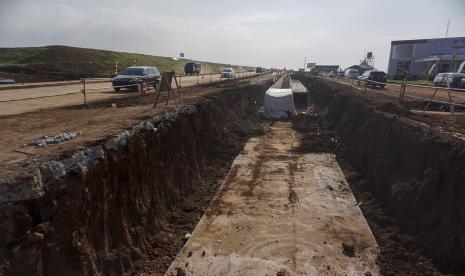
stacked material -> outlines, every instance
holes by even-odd
[[[48,143],[49,144],[57,144],[61,143],[65,141],[72,140],[77,136],[77,132],[65,132],[51,137],[47,136],[42,137],[41,139],[35,140],[32,141],[31,144],[36,147],[46,147]]]
[[[284,118],[288,118],[296,114],[293,97],[292,89],[287,89],[269,88],[265,95],[264,104],[264,113],[266,117],[278,119]]]
[[[306,88],[300,81],[296,80],[292,80],[291,84],[292,92],[295,93],[308,93],[308,90]]]

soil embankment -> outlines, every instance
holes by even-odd
[[[52,161],[43,164],[36,175],[45,186],[46,192],[36,198],[19,202],[3,202],[0,207],[1,229],[2,240],[0,250],[1,257],[0,274],[13,275],[71,275],[141,273],[163,273],[185,241],[185,234],[192,231],[215,193],[219,182],[249,137],[262,132],[256,123],[266,86],[256,85],[218,93],[207,96],[196,104],[149,119],[116,137],[86,149],[64,160]]]
[[[429,125],[427,120],[399,108],[393,100],[377,95],[360,92],[346,86],[315,78],[302,78],[303,83],[310,89],[312,100],[320,111],[327,127],[337,132],[341,140],[336,150],[340,163],[345,164],[345,173],[381,248],[380,258],[382,273],[395,275],[413,273],[440,274],[427,258],[431,258],[441,271],[460,274],[465,273],[465,190],[464,182],[465,146],[464,141]],[[450,124],[444,121],[444,125]]]

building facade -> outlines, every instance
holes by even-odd
[[[315,65],[311,70],[311,72],[329,73],[332,71],[338,71],[339,69],[339,65]]]
[[[465,37],[455,37],[451,38],[420,39],[412,40],[408,40],[392,41],[388,69],[388,75],[395,76],[403,75],[407,73],[421,77],[427,78],[439,72],[457,72],[460,67],[464,68],[465,62]]]

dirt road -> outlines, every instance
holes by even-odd
[[[378,253],[377,245],[367,224],[335,159],[334,154],[322,153],[303,154],[294,151],[300,144],[298,135],[294,134],[290,122],[278,122],[268,129],[268,134],[249,140],[244,150],[235,160],[217,195],[194,231],[190,239],[174,261],[165,275],[183,275],[179,270],[190,275],[362,275],[367,272],[377,276],[378,270],[375,260]]]
[[[83,103],[83,94],[79,92],[83,89],[83,84],[67,84],[67,85],[47,87],[43,87],[19,89],[0,90],[0,115],[10,115],[33,111],[39,109],[56,107],[81,104]],[[86,84],[87,98],[88,102],[124,96],[133,92],[124,90],[117,92],[113,91],[110,82],[102,83],[90,83]],[[206,84],[210,82],[217,82],[221,80],[219,74],[210,76],[183,76],[179,79],[181,87],[189,87],[198,84]],[[256,73],[249,72],[245,76],[251,76]],[[37,99],[23,100],[28,98],[35,98]]]

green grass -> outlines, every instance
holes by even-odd
[[[114,76],[115,68],[115,62],[118,61],[118,70],[120,71],[124,68],[133,65],[136,59],[136,65],[153,66],[157,67],[162,71],[169,71],[174,70],[178,73],[183,73],[183,67],[187,60],[175,60],[170,57],[167,57],[121,52],[63,46],[47,46],[43,47],[0,48],[0,72],[17,73],[23,71],[28,74],[56,75],[61,78],[102,77],[109,77]],[[230,65],[207,62],[198,62],[202,64],[202,73],[216,72]],[[235,70],[239,70],[239,66],[234,66]]]
[[[418,85],[433,86],[433,81],[427,80],[407,80],[407,83],[410,84]],[[388,79],[388,83],[400,84],[403,82],[400,80],[394,80],[390,79],[389,81]]]

